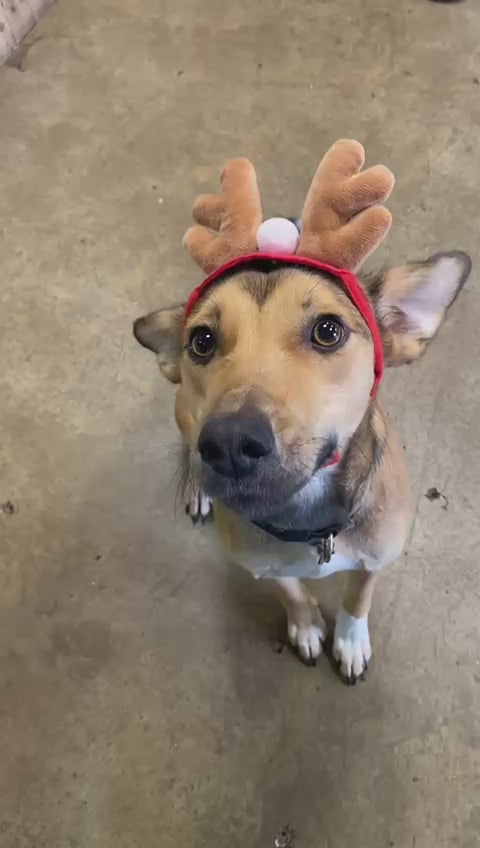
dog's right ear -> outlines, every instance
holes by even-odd
[[[133,326],[133,332],[136,339],[142,346],[154,352],[157,356],[159,367],[164,376],[172,383],[181,383],[180,362],[182,350],[182,325],[185,306],[181,305],[168,309],[158,310],[136,320]]]
[[[469,276],[472,264],[468,255],[460,251],[437,253],[425,261],[408,263],[397,268],[393,268],[373,279],[367,285],[374,304],[383,341],[386,365],[395,366],[412,362],[420,357],[436,334],[446,315],[447,311]]]

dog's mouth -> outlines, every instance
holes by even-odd
[[[234,479],[223,477],[210,469],[204,467],[201,472],[201,487],[205,493],[213,499],[220,501],[229,508],[242,515],[251,519],[259,519],[267,517],[273,513],[285,503],[303,486],[305,481],[301,480],[294,481],[291,476],[282,471],[272,474],[266,473],[262,474],[256,473],[254,478],[244,479]]]
[[[254,479],[242,479],[236,480],[223,477],[210,469],[202,469],[201,478],[201,486],[204,492],[213,499],[221,501],[226,506],[248,518],[255,519],[265,518],[277,509],[291,497],[302,484],[301,482],[296,484],[284,473],[274,474],[256,474]]]
[[[262,520],[276,514],[299,492],[305,487],[322,468],[337,463],[337,440],[330,438],[325,440],[316,458],[305,464],[298,457],[290,469],[284,467],[276,453],[263,457],[256,457],[251,470],[247,473],[220,473],[205,461],[200,462],[199,472],[201,488],[210,497],[221,502],[227,507],[251,520]]]

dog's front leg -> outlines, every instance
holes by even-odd
[[[182,464],[182,479],[181,483],[182,499],[186,511],[194,524],[199,520],[203,522],[212,514],[212,500],[202,491],[196,476],[195,464],[193,460],[193,453],[195,441],[195,423],[181,385],[177,393],[175,403],[175,416],[177,425],[183,437]]]
[[[321,652],[326,633],[325,624],[315,599],[298,579],[293,577],[280,577],[272,580],[276,591],[287,613],[289,641],[298,651],[303,660],[314,664]]]
[[[192,461],[192,453],[191,449],[188,445],[184,445],[183,449],[182,500],[187,514],[195,525],[199,520],[203,523],[212,515],[212,501],[202,490],[196,478],[194,463]]]
[[[347,683],[354,684],[367,668],[372,654],[368,626],[368,616],[370,611],[375,583],[377,574],[363,569],[358,571],[353,571],[349,574],[347,587],[342,606],[338,612],[336,618],[333,649],[333,656],[338,660],[340,671]]]

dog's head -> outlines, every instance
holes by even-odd
[[[393,176],[381,165],[361,172],[365,154],[359,143],[344,141],[332,146],[317,170],[302,213],[298,264],[265,260],[231,265],[229,260],[253,253],[257,247],[256,231],[262,218],[255,173],[247,160],[233,160],[223,172],[221,195],[200,197],[193,210],[199,225],[187,233],[186,246],[208,274],[221,267],[221,273],[184,306],[155,312],[135,322],[134,333],[139,342],[156,353],[162,373],[179,386],[176,409],[178,423],[196,461],[199,480],[206,493],[253,519],[271,515],[346,447],[368,411],[379,358],[371,306],[375,312],[387,364],[394,365],[418,359],[434,335],[470,271],[470,258],[459,252],[439,254],[424,262],[412,263],[363,281],[364,292],[371,305],[352,295],[340,271],[328,274],[318,259],[336,268],[356,269],[388,230],[391,218],[381,203],[393,188]]]
[[[258,518],[272,513],[311,478],[339,450],[341,454],[363,418],[371,400],[374,355],[372,338],[362,317],[334,277],[298,268],[240,271],[206,290],[184,322],[184,306],[154,312],[135,323],[135,336],[140,343],[156,353],[161,371],[172,382],[179,383],[185,436],[197,458],[199,475],[204,491],[244,514]],[[441,253],[423,262],[412,263],[364,280],[365,288],[372,301],[381,333],[387,365],[397,365],[418,359],[436,333],[446,313],[470,272],[470,260],[464,252]]]

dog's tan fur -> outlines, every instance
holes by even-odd
[[[276,274],[272,280],[254,272],[244,274],[226,282],[204,298],[197,309],[189,317],[185,327],[185,336],[197,325],[207,325],[219,333],[220,347],[218,358],[204,369],[186,361],[182,371],[182,383],[195,424],[193,438],[198,438],[199,431],[208,415],[235,411],[253,395],[272,422],[283,462],[311,466],[318,451],[318,438],[330,428],[335,428],[343,445],[358,426],[364,412],[364,398],[371,386],[372,343],[361,317],[347,297],[335,283],[325,280],[320,286],[316,277],[302,271]],[[350,344],[336,355],[325,358],[313,355],[304,341],[303,327],[321,313],[338,315],[353,330]],[[268,279],[272,291],[262,305],[249,291],[259,291]]]
[[[151,314],[135,324],[136,339],[156,352],[161,370],[170,381],[178,383],[175,410],[177,424],[191,452],[194,473],[201,472],[196,446],[203,426],[212,416],[235,412],[249,403],[262,411],[271,421],[281,468],[302,487],[317,474],[315,461],[328,435],[334,432],[342,460],[335,473],[352,506],[352,526],[340,534],[335,542],[338,557],[353,568],[336,633],[334,649],[345,677],[354,681],[369,660],[367,620],[377,570],[398,558],[405,544],[411,523],[412,505],[403,451],[379,400],[369,398],[373,377],[373,344],[363,319],[336,280],[299,269],[285,268],[267,274],[255,271],[239,272],[206,291],[184,325],[182,307]],[[383,339],[387,364],[394,365],[418,359],[438,330],[446,312],[469,273],[470,265],[465,253],[440,254],[423,263],[409,264],[363,281],[375,309]],[[280,591],[289,621],[289,635],[305,659],[318,655],[325,630],[315,602],[296,577],[282,576],[280,563],[303,554],[304,546],[272,540],[249,523],[250,516],[240,515],[218,503],[215,513],[218,529],[231,555],[249,568],[256,558],[278,561],[276,587]],[[309,343],[309,328],[319,315],[336,315],[348,329],[348,338],[339,350],[320,352]],[[207,325],[218,339],[215,354],[208,364],[200,365],[189,357],[188,341],[193,328]],[[363,635],[356,635],[356,621],[364,622]],[[326,485],[331,478],[324,471]]]

